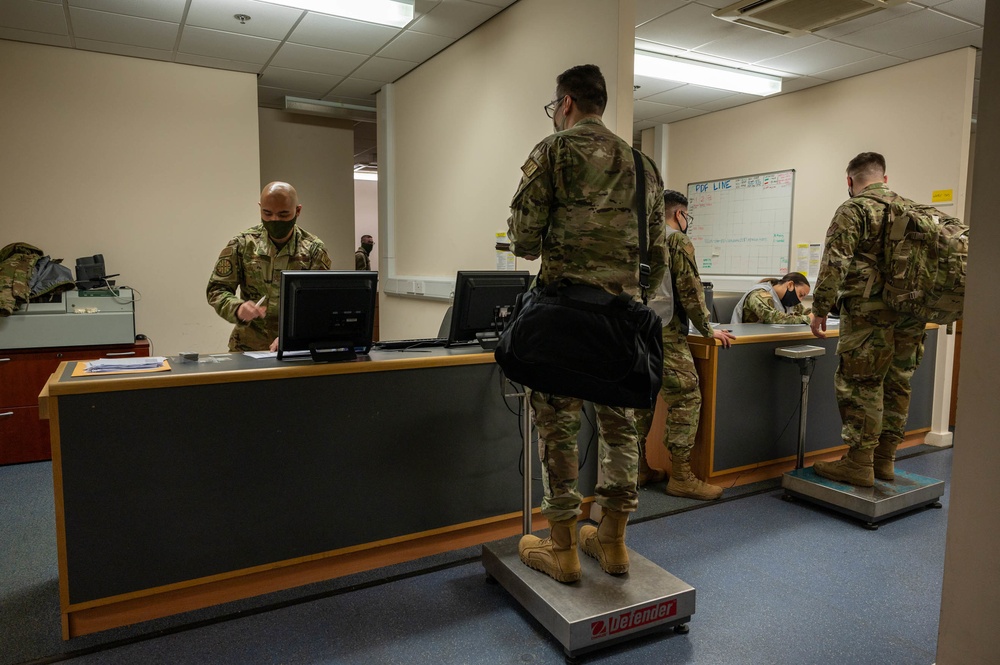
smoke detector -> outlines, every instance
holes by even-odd
[[[828,27],[877,12],[893,6],[904,4],[909,0],[741,0],[712,13],[715,17],[745,26],[785,36],[794,37],[805,35]]]

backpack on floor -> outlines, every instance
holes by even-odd
[[[884,280],[882,299],[890,309],[906,314],[926,323],[947,324],[962,318],[966,278],[969,227],[956,218],[946,215],[934,207],[908,202],[899,197],[890,199],[862,194],[885,204],[883,258],[877,263]]]

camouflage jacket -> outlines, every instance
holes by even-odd
[[[369,254],[360,247],[355,251],[355,269],[360,270],[367,271],[371,270],[370,259]]]
[[[320,239],[295,225],[292,238],[278,252],[260,224],[241,233],[231,240],[220,254],[207,287],[207,300],[221,317],[236,324],[229,341],[229,351],[267,350],[278,334],[278,323],[280,287],[280,273],[284,270],[329,270],[331,261]],[[248,300],[256,302],[266,295],[267,316],[245,323],[238,321],[236,311],[243,302]],[[238,286],[241,295],[235,295]]]
[[[0,249],[0,317],[10,316],[23,303],[40,299],[44,295],[64,292],[75,288],[71,269],[56,265],[62,260],[51,261],[39,248],[26,243],[20,242],[10,244]],[[51,269],[47,272],[38,270],[42,265]]]
[[[690,322],[705,337],[713,337],[713,331],[710,321],[710,315],[705,301],[704,292],[696,262],[694,247],[687,235],[681,232],[675,232],[668,235],[667,241],[670,275],[674,289],[674,314],[669,324],[664,324],[665,331],[686,335],[688,331],[683,324],[679,307],[683,310]]]
[[[542,257],[538,281],[546,285],[564,278],[572,282],[599,287],[611,293],[639,294],[638,277],[639,256],[637,216],[635,208],[636,181],[633,154],[628,144],[608,130],[598,118],[585,118],[570,129],[553,134],[535,146],[522,168],[521,182],[512,200],[508,234],[514,255]],[[663,184],[655,164],[644,156],[651,293],[658,286],[666,271],[664,225]]]
[[[866,196],[854,196],[839,207],[827,232],[819,273],[813,293],[813,313],[820,317],[828,315],[832,307],[843,299],[863,296],[870,280],[872,280],[870,299],[880,299],[884,282],[875,264],[860,255],[881,256],[883,248],[883,227],[885,219],[886,206],[881,202]],[[865,188],[864,192],[887,198],[897,196],[883,183],[874,183]],[[907,199],[900,199],[904,204],[917,205]]]
[[[801,302],[789,309],[777,306],[771,291],[764,287],[757,287],[747,294],[742,304],[742,323],[791,324],[810,324],[809,309]],[[735,314],[732,322],[736,323]]]

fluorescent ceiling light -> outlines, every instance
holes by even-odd
[[[354,180],[377,181],[378,177],[377,173],[359,172],[354,172]]]
[[[403,27],[413,20],[414,14],[414,0],[264,0],[270,3],[331,15],[398,27]]]
[[[674,57],[667,55],[636,50],[634,58],[634,74],[647,77],[675,81],[760,96],[765,96],[781,92],[781,79],[777,77]]]

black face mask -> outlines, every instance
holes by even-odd
[[[795,306],[801,302],[801,300],[793,287],[788,289],[785,294],[781,297],[780,301],[787,309]]]
[[[371,243],[362,243],[361,246],[364,251],[369,254],[372,250],[374,245]]]
[[[285,238],[292,231],[297,219],[297,217],[287,221],[270,221],[262,219],[262,223],[269,237],[273,240],[279,240]]]

